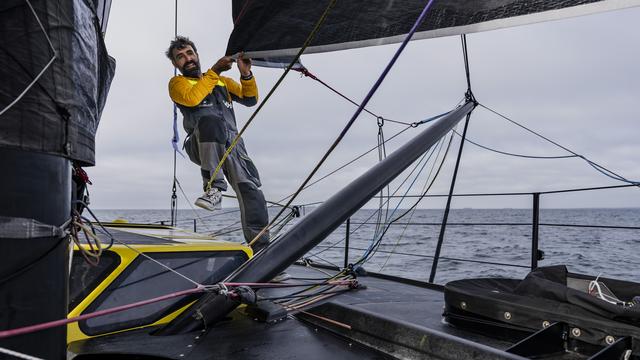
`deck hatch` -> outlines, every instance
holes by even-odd
[[[83,313],[89,313],[155,297],[182,290],[193,288],[193,284],[144,257],[138,256],[122,274],[109,285]],[[202,284],[212,284],[221,280],[245,261],[248,257],[244,251],[200,252],[192,252],[146,253],[151,257],[192,279]],[[96,335],[151,324],[194,300],[196,296],[184,296],[113,314],[81,321],[78,326],[86,335]]]

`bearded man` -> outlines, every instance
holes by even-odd
[[[240,56],[236,64],[241,75],[239,83],[228,77],[219,75],[225,71],[230,70],[234,61],[231,57],[222,57],[209,69],[202,73],[199,58],[195,44],[186,37],[178,36],[170,43],[166,55],[182,75],[174,76],[169,82],[169,95],[183,114],[183,126],[188,135],[185,141],[184,148],[192,162],[200,166],[204,187],[204,194],[195,201],[195,205],[208,210],[219,209],[222,198],[222,192],[226,190],[228,181],[236,193],[239,204],[244,237],[248,243],[269,223],[265,198],[260,188],[261,184],[257,169],[249,157],[242,138],[240,138],[222,165],[222,172],[218,172],[209,187],[210,179],[227,149],[238,134],[233,105],[233,101],[249,107],[257,103],[258,92],[256,82],[251,70],[251,61]],[[266,231],[260,238],[253,242],[252,247],[255,253],[268,244],[269,235]]]

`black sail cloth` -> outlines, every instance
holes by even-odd
[[[108,56],[101,33],[101,23],[106,24],[108,0],[51,0],[3,0],[0,5],[0,107],[0,142],[0,146],[61,156],[85,165],[95,165],[95,135],[115,68],[115,60]],[[44,68],[42,75],[29,89],[30,84]],[[11,105],[20,95],[28,87],[23,97]],[[47,66],[55,54],[56,58]],[[47,35],[53,47],[49,43]]]
[[[640,340],[640,308],[637,304],[631,305],[632,299],[640,294],[640,284],[631,282],[599,277],[598,282],[605,285],[619,299],[628,304],[624,306],[611,304],[589,293],[589,285],[596,277],[568,272],[564,265],[538,268],[522,280],[498,278],[487,278],[456,280],[446,284],[444,293],[446,306],[444,315],[447,320],[461,325],[486,324],[507,329],[516,329],[535,331],[542,329],[545,323],[561,322],[580,329],[579,340],[601,346],[606,345],[607,336],[621,337],[630,336]],[[640,350],[640,343],[635,343],[635,351]]]
[[[476,32],[588,14],[640,5],[639,0],[494,0],[486,1],[472,0],[436,0],[412,39],[422,39]],[[227,56],[243,51],[251,58],[272,58],[294,56],[302,45],[320,16],[329,4],[329,0],[233,0],[233,19],[235,26],[228,43]],[[306,54],[401,42],[409,31],[428,1],[424,0],[350,0],[336,2],[319,32],[305,52]]]

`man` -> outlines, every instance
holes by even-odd
[[[227,188],[226,178],[236,192],[240,208],[244,237],[248,243],[269,223],[265,199],[260,187],[259,173],[248,155],[242,139],[239,140],[223,164],[222,169],[216,176],[209,189],[208,184],[223,155],[238,133],[232,101],[251,107],[257,103],[257,86],[251,70],[251,61],[240,56],[236,64],[241,74],[240,83],[219,74],[230,69],[234,60],[230,57],[223,57],[204,73],[201,72],[199,58],[195,44],[186,37],[178,36],[171,43],[166,55],[182,75],[174,76],[169,83],[169,95],[183,114],[183,126],[188,135],[185,141],[185,149],[192,162],[200,166],[204,185],[204,194],[196,200],[195,205],[208,210],[219,209],[223,193]],[[269,234],[267,232],[251,245],[255,253],[268,244]]]

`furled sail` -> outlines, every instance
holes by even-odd
[[[115,61],[108,56],[102,36],[106,28],[111,0],[2,0],[0,4],[0,85],[0,147],[51,154],[64,157],[85,165],[94,165],[95,135],[114,71]]]
[[[640,0],[436,0],[413,39],[422,39],[470,33],[608,11],[640,5]],[[233,18],[235,26],[230,38],[227,50],[229,55],[244,51],[248,56],[256,58],[283,57],[295,55],[304,42],[314,25],[329,3],[329,0],[233,0]],[[306,50],[306,54],[394,43],[402,41],[428,1],[424,0],[338,0],[312,43]]]

